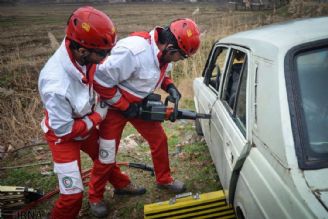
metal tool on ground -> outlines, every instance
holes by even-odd
[[[209,119],[211,118],[210,114],[197,113],[193,111],[184,109],[178,109],[178,100],[173,100],[168,97],[166,97],[164,104],[161,100],[161,95],[152,93],[145,98],[140,106],[139,114],[139,118],[150,121],[158,121],[162,122],[165,120],[169,120],[173,122],[179,119],[187,119],[191,120],[202,119]],[[168,106],[170,101],[173,105],[173,107]]]
[[[26,187],[6,186],[0,186],[0,206],[1,212],[3,216],[9,216],[14,211],[21,208],[25,205],[41,198],[44,194],[41,190]]]

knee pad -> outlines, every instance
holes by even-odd
[[[116,159],[116,143],[115,139],[109,140],[101,138],[99,138],[99,159],[100,163],[107,164],[115,163]]]
[[[60,193],[69,195],[70,194],[75,194],[83,192],[83,185],[78,165],[78,163],[76,160],[71,162],[65,163],[54,163],[54,172],[57,174],[59,183]]]

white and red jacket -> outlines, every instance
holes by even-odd
[[[45,109],[45,117],[42,121],[41,126],[48,140],[59,142],[71,140],[80,140],[86,137],[91,129],[100,123],[101,119],[98,113],[93,113],[93,107],[95,103],[96,97],[92,84],[92,80],[96,65],[85,66],[81,66],[74,60],[69,48],[69,40],[64,40],[61,45],[52,57],[50,58],[41,71],[39,78],[38,85],[40,96]],[[88,71],[88,77],[86,76]]]
[[[97,66],[94,79],[94,86],[96,91],[111,105],[121,110],[126,110],[131,102],[138,102],[151,93],[158,87],[160,87],[165,90],[167,86],[173,82],[166,74],[167,70],[171,68],[171,64],[161,64],[159,60],[161,53],[156,43],[158,38],[158,32],[163,28],[157,27],[149,33],[145,32],[135,33],[130,36],[120,40],[112,50],[110,56],[101,64]]]

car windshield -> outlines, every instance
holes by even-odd
[[[299,91],[299,102],[300,106],[299,107],[302,124],[302,130],[306,156],[310,160],[327,160],[328,150],[328,49],[327,47],[300,53],[295,57]]]

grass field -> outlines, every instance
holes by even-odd
[[[64,30],[68,16],[79,5],[45,5],[32,5],[0,6],[0,138],[0,157],[6,156],[0,160],[0,168],[49,161],[49,165],[40,165],[28,167],[0,170],[0,185],[8,185],[27,186],[44,189],[46,192],[54,189],[57,183],[56,177],[51,172],[52,167],[50,154],[46,145],[15,150],[34,143],[44,142],[39,124],[42,117],[42,108],[37,89],[37,80],[40,69],[64,37]],[[108,13],[118,28],[119,39],[126,36],[132,31],[149,30],[158,25],[164,25],[179,17],[191,17],[198,23],[202,33],[202,45],[200,51],[192,58],[176,64],[173,69],[173,77],[183,95],[182,104],[183,108],[193,108],[192,92],[191,83],[193,78],[200,75],[213,42],[229,34],[272,23],[302,17],[318,16],[327,14],[327,4],[318,5],[307,1],[292,1],[289,6],[271,11],[242,11],[236,12],[221,8],[216,4],[111,4],[97,4],[93,6]],[[168,134],[171,167],[173,175],[187,183],[188,191],[195,192],[209,192],[220,188],[220,183],[206,146],[203,140],[195,135],[194,127],[192,122],[179,121],[175,123],[165,122],[164,126]],[[154,178],[149,173],[123,167],[124,171],[128,173],[134,182],[145,186],[148,190],[147,194],[140,197],[115,197],[109,186],[106,196],[112,212],[108,218],[143,218],[143,204],[170,199],[173,195],[157,189],[154,182]],[[123,161],[145,163],[151,165],[148,144],[138,137],[132,128],[128,127],[123,134],[125,138],[134,140],[139,144],[131,149],[131,142],[122,146],[119,154],[118,161]],[[44,213],[49,212],[54,198],[39,207]],[[87,200],[85,200],[81,214],[81,218],[92,218],[88,215]],[[90,168],[92,162],[83,154],[83,169]],[[1,153],[3,151],[16,151],[12,153]]]

